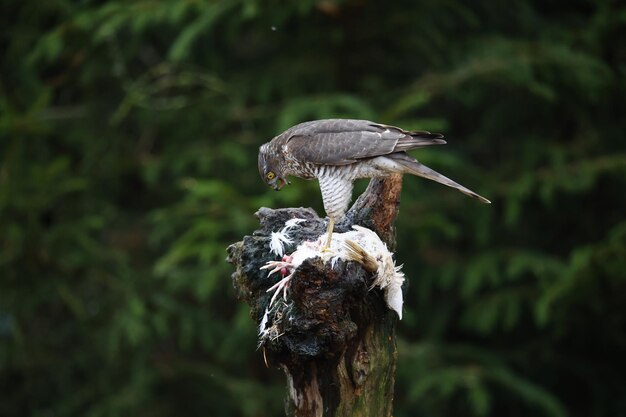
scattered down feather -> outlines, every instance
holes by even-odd
[[[289,280],[293,273],[306,259],[320,257],[325,263],[330,262],[332,267],[339,258],[345,261],[353,261],[362,264],[365,269],[375,274],[371,288],[378,287],[383,290],[386,302],[389,308],[395,311],[401,320],[403,301],[401,287],[405,279],[400,266],[396,266],[391,253],[375,232],[361,226],[353,226],[354,230],[344,233],[333,233],[330,247],[328,251],[322,251],[325,235],[320,236],[316,241],[306,241],[300,244],[295,251],[281,261],[271,261],[261,269],[271,269],[269,275],[285,269],[290,273],[283,281]],[[291,242],[287,232],[298,223],[294,223],[278,232],[280,236],[275,239],[277,251],[273,253],[281,255],[284,251],[281,242]],[[273,303],[281,288],[286,299],[286,282],[282,285],[278,286],[271,303]],[[272,244],[274,241],[274,234],[272,234]]]
[[[283,256],[284,252],[284,244],[292,244],[293,240],[289,236],[289,231],[295,227],[300,223],[307,220],[295,218],[289,220],[285,222],[285,226],[278,232],[271,232],[270,251],[276,255]]]

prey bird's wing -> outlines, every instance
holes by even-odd
[[[330,119],[305,123],[296,126],[285,133],[289,135],[286,145],[289,153],[298,160],[317,164],[334,165],[344,165],[351,164],[361,159],[366,159],[430,145],[445,143],[441,135],[423,131],[408,132],[396,127],[383,125],[363,120]]]

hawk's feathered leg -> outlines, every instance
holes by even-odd
[[[328,252],[331,242],[335,221],[339,220],[344,215],[352,196],[353,181],[344,177],[341,169],[336,169],[332,167],[323,167],[322,174],[319,178],[320,189],[321,189],[324,208],[329,218],[326,237],[326,243],[323,250]]]

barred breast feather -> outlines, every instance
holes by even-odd
[[[352,197],[353,179],[349,174],[349,170],[343,169],[336,167],[320,166],[316,174],[320,187],[325,211],[329,217],[336,219],[341,218],[345,213]]]

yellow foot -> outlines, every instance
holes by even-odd
[[[322,250],[323,253],[331,252],[330,247],[332,240],[332,235],[334,227],[334,219],[329,217],[329,222],[327,227],[327,231],[326,242]]]

